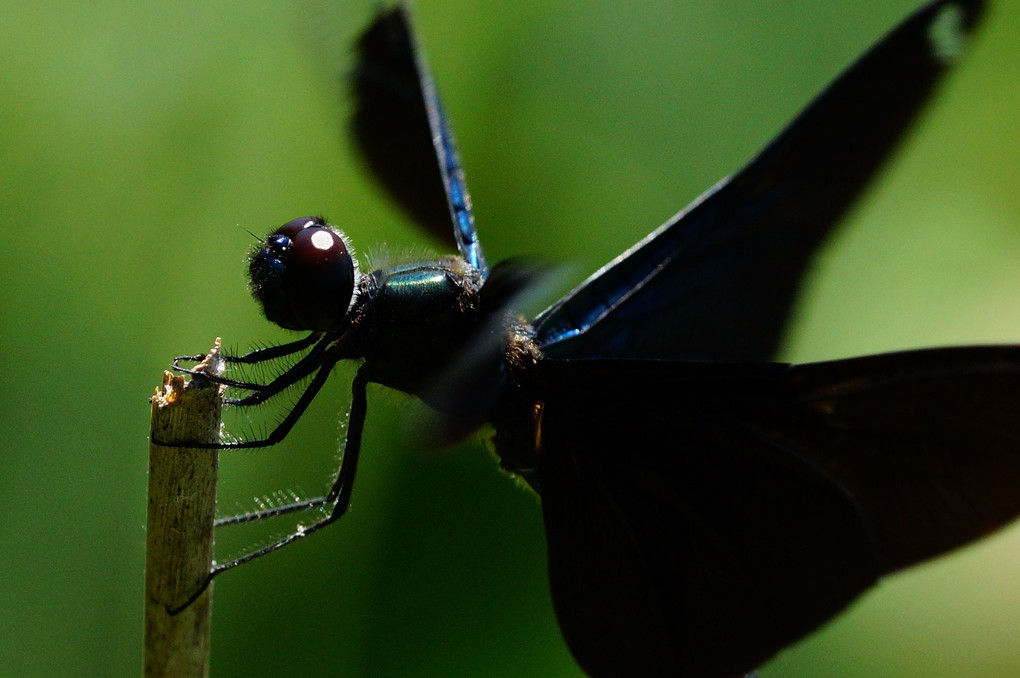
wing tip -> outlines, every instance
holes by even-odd
[[[983,15],[986,5],[985,0],[949,0],[935,4],[929,8],[933,14],[928,23],[927,34],[932,56],[940,63],[947,66],[955,64],[966,50],[971,38]]]

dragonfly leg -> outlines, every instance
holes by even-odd
[[[352,401],[347,434],[340,467],[331,488],[326,495],[269,509],[218,520],[216,525],[221,526],[245,523],[307,509],[331,505],[329,514],[285,537],[238,558],[216,566],[212,571],[211,576],[272,552],[312,533],[341,518],[349,507],[353,484],[359,456],[364,423],[367,411],[367,384],[370,380],[363,366],[356,375],[352,383]]]
[[[244,404],[255,404],[275,395],[313,371],[317,367],[321,354],[332,344],[332,339],[322,340],[322,333],[313,333],[304,339],[286,344],[256,350],[241,356],[218,356],[223,362],[241,364],[256,364],[270,361],[296,353],[314,344],[312,350],[295,364],[267,384],[237,380],[203,369],[186,368],[179,365],[179,361],[204,361],[207,356],[175,356],[172,367],[175,371],[202,377],[212,382],[230,387],[266,393],[264,397],[250,403],[228,402],[233,405]]]
[[[236,363],[253,364],[272,360],[298,352],[317,342],[321,336],[322,332],[313,332],[301,339],[283,344],[253,350],[245,354],[237,356],[226,354],[218,356],[222,360],[229,363]],[[175,356],[174,365],[181,361],[201,362],[207,358],[207,354]]]
[[[332,354],[326,353],[314,361],[300,363],[270,384],[272,388],[270,393],[263,392],[235,401],[226,401],[232,405],[252,405],[280,392],[316,369],[315,375],[287,414],[266,438],[228,442],[209,442],[195,441],[183,443],[169,444],[153,438],[153,444],[175,447],[188,447],[200,449],[252,449],[272,446],[282,441],[288,434],[324,385],[338,359],[335,350]]]
[[[370,379],[364,365],[357,373],[352,383],[352,402],[347,434],[340,468],[328,493],[323,496],[270,509],[218,520],[216,524],[220,526],[244,523],[320,506],[332,505],[330,513],[307,526],[301,526],[294,533],[237,558],[214,566],[199,588],[181,605],[168,611],[173,615],[185,609],[205,591],[214,578],[223,572],[278,550],[340,519],[349,508],[354,478],[359,456],[364,423],[367,412],[367,385]],[[320,374],[328,374],[329,368],[325,367]]]

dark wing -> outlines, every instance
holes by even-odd
[[[796,366],[646,361],[542,361],[538,367],[544,405],[540,421],[540,472],[552,594],[563,633],[578,662],[593,676],[639,675],[734,676],[750,670],[830,618],[884,574],[940,554],[1001,527],[1020,513],[1020,347],[982,347],[918,351]]]
[[[685,210],[594,275],[557,304],[544,311],[534,323],[544,353],[556,357],[687,358],[750,361],[771,359],[780,341],[796,291],[812,254],[879,168],[922,107],[967,33],[974,27],[984,3],[977,0],[945,0],[928,4],[884,38],[814,101],[800,116],[742,171],[708,191]]]
[[[358,62],[353,74],[353,87],[356,104],[352,130],[359,150],[378,179],[415,220],[444,241],[452,225],[459,252],[473,266],[485,274],[486,265],[475,227],[470,199],[455,144],[424,57],[414,36],[407,6],[401,5],[379,15],[358,42]]]

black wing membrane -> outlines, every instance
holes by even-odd
[[[772,359],[782,336],[795,294],[813,253],[887,158],[923,106],[963,40],[974,27],[985,3],[978,0],[944,0],[926,5],[879,42],[804,110],[799,117],[741,172],[717,185],[671,220],[594,275],[535,321],[538,340],[547,355],[563,358],[597,357],[676,358],[751,361]]]
[[[539,365],[544,405],[540,428],[542,493],[552,595],[564,636],[580,664],[593,676],[640,675],[737,676],[757,666],[834,615],[886,573],[938,555],[999,528],[1020,514],[1020,403],[1016,391],[1020,369],[1020,347],[977,347],[918,351],[804,365],[617,361],[545,361]]]
[[[359,150],[377,179],[416,221],[436,237],[446,241],[452,228],[460,254],[473,266],[485,274],[486,264],[477,236],[469,196],[454,139],[447,123],[430,73],[412,30],[408,7],[401,5],[379,15],[359,41],[357,65],[353,73],[353,91],[356,107],[351,127]]]

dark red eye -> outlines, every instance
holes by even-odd
[[[286,223],[268,236],[264,244],[252,253],[249,269],[251,293],[262,305],[266,318],[287,329],[304,330],[328,330],[337,327],[346,314],[354,292],[356,268],[342,235],[317,217],[304,217]]]
[[[293,240],[296,235],[303,230],[313,227],[326,228],[327,224],[323,218],[319,217],[302,217],[289,221],[274,231],[273,235],[283,235]]]

